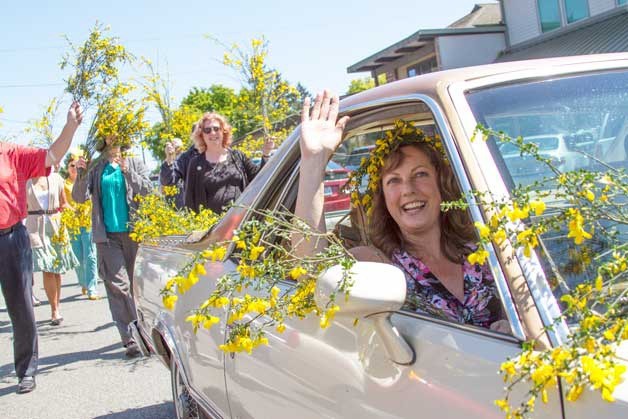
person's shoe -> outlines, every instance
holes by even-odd
[[[82,295],[87,295],[88,292],[87,289],[88,288],[82,287],[82,291],[81,289]]]
[[[35,379],[33,376],[25,376],[19,380],[17,392],[19,394],[23,394],[28,393],[32,391],[36,388],[36,384]]]
[[[138,356],[142,354],[137,344],[133,340],[126,345],[126,347],[125,356],[129,358],[133,358]]]
[[[59,326],[63,321],[63,317],[59,317],[55,319],[51,319],[50,324],[50,325],[55,326]]]
[[[41,305],[41,301],[38,299],[37,299],[34,295],[32,296],[33,306],[36,307]]]
[[[101,296],[94,294],[88,296],[88,299],[93,301],[100,300],[101,298]]]

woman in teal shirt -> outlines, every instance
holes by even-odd
[[[130,214],[137,209],[137,202],[133,199],[137,195],[144,195],[150,192],[152,185],[149,178],[149,172],[140,160],[133,157],[123,157],[121,148],[116,144],[115,139],[108,137],[105,142],[100,144],[99,150],[102,154],[91,166],[85,175],[87,167],[85,160],[81,157],[77,162],[79,176],[73,187],[72,196],[75,201],[82,202],[92,198],[92,234],[97,250],[97,261],[99,276],[104,281],[112,317],[119,331],[127,356],[131,357],[139,355],[139,348],[128,331],[128,325],[136,319],[136,315],[132,291],[134,265],[138,248],[137,243],[130,239],[129,234],[132,229]]]

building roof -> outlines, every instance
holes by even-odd
[[[371,101],[375,103],[383,97],[406,97],[410,94],[422,93],[435,97],[437,88],[446,91],[448,85],[460,82],[466,82],[486,78],[497,77],[520,72],[519,77],[530,72],[534,72],[534,77],[538,77],[537,71],[541,69],[548,72],[552,69],[560,72],[562,67],[569,66],[577,67],[579,72],[589,68],[598,68],[598,65],[605,63],[613,63],[619,65],[628,66],[628,52],[624,53],[600,54],[551,58],[535,60],[529,60],[487,64],[434,72],[389,83],[346,97],[341,101],[340,106],[342,112],[358,104]]]
[[[607,12],[543,35],[532,40],[517,45],[504,51],[495,61],[499,62],[554,57],[592,54],[628,51],[628,6],[622,6]]]
[[[470,27],[493,26],[503,24],[500,5],[499,3],[483,3],[481,4],[476,4],[471,12],[448,26],[450,28],[466,28]]]
[[[505,31],[502,20],[500,5],[497,3],[487,3],[483,4],[476,4],[471,12],[465,16],[449,25],[447,28],[437,29],[421,29],[404,39],[346,68],[348,73],[353,73],[373,70],[399,58],[408,53],[417,51],[424,46],[433,41],[435,37],[441,36],[464,35],[469,34],[500,33]]]

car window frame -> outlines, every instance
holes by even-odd
[[[545,66],[510,72],[470,80],[455,82],[445,88],[450,97],[463,130],[468,138],[472,138],[478,123],[466,99],[466,95],[469,91],[492,87],[533,82],[559,77],[566,77],[624,69],[628,68],[628,60],[602,60],[595,62],[577,63],[572,65],[552,66]],[[552,346],[559,346],[567,342],[570,331],[567,323],[560,319],[562,311],[550,287],[537,256],[534,252],[530,258],[524,257],[522,249],[517,249],[515,256],[543,324],[547,326],[545,331]],[[472,152],[477,164],[481,162],[483,177],[494,180],[486,183],[495,183],[497,178],[501,180],[500,189],[493,192],[499,195],[507,197],[510,193],[507,187],[509,180],[504,178],[485,141],[477,140],[471,143]]]
[[[403,96],[374,101],[341,109],[339,117],[348,115],[354,118],[363,113],[370,112],[375,109],[388,114],[375,124],[372,118],[364,123],[364,131],[368,131],[368,126],[383,125],[393,120],[390,115],[390,108],[403,103],[420,103],[427,106],[437,130],[440,135],[461,188],[463,195],[470,190],[470,183],[459,156],[450,130],[440,106],[429,96],[421,94],[412,94],[414,95]],[[489,265],[495,281],[502,308],[511,329],[511,334],[506,334],[479,327],[457,323],[427,315],[406,310],[398,310],[397,314],[437,323],[458,329],[520,344],[526,340],[525,334],[501,266],[493,249],[489,247]],[[300,158],[299,153],[294,171],[280,194],[281,198],[276,203],[276,207],[281,206],[286,197],[294,195],[294,190],[298,185]],[[476,205],[471,205],[470,214],[473,222],[483,219]],[[343,141],[362,131],[352,127],[345,132]],[[282,280],[289,284],[289,280]],[[451,150],[454,150],[453,156]]]

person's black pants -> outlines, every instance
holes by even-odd
[[[32,254],[29,238],[25,227],[19,221],[10,232],[0,235],[0,253],[2,261],[0,265],[0,283],[9,316],[11,320],[13,329],[14,362],[17,377],[21,379],[25,376],[34,376],[36,372],[38,363],[38,337],[32,301],[32,283],[33,269]]]

